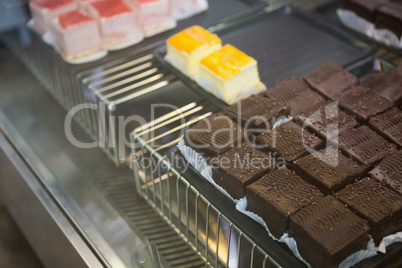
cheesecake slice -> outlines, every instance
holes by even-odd
[[[86,14],[79,10],[75,10],[63,14],[56,18],[52,23],[50,28],[58,47],[66,58],[73,59],[84,57],[101,49],[102,41],[100,33],[96,19]]]
[[[173,29],[177,25],[176,21],[172,16],[171,11],[170,0],[126,0],[131,6],[135,11],[138,16],[139,21],[140,25],[142,31],[146,37],[152,36],[170,29]]]
[[[35,28],[43,35],[49,30],[49,26],[50,22],[58,16],[62,14],[73,10],[77,8],[76,2],[72,0],[57,0],[59,1],[51,0],[33,0],[29,2],[29,5],[34,22]]]
[[[172,13],[173,17],[177,20],[182,20],[205,11],[208,9],[208,4],[207,0],[171,0],[172,9]]]
[[[88,10],[92,16],[96,17],[98,20],[102,37],[104,49],[112,49],[125,43],[129,43],[132,44],[140,42],[143,38],[141,30],[139,28],[139,23],[133,10],[122,0],[105,0],[101,1],[97,1],[93,2],[88,5]]]
[[[199,72],[200,61],[204,58],[222,47],[220,38],[216,35],[197,25],[195,25],[184,30],[174,35],[167,40],[167,54],[165,58],[168,62],[180,71],[191,78]]]
[[[238,49],[231,45],[227,44],[224,47],[201,60],[199,74],[195,79],[200,86],[220,99],[229,104],[233,104],[239,100],[246,98],[254,94],[258,94],[266,89],[264,85],[260,81],[257,64],[257,61],[253,58],[247,55]]]

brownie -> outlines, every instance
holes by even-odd
[[[357,119],[362,121],[366,121],[372,116],[376,115],[385,111],[393,106],[393,102],[384,97],[373,89],[369,89],[361,86],[358,86],[353,88],[347,92],[339,98],[339,106],[345,110],[355,115]]]
[[[359,81],[357,77],[343,69],[340,65],[333,61],[330,61],[325,64],[314,70],[308,74],[303,77],[306,82],[313,88],[328,98],[333,100],[338,98],[341,94],[351,87],[357,85]]]
[[[290,170],[285,168],[281,168],[270,172],[259,180],[246,187],[247,206],[247,210],[255,213],[261,217],[264,220],[272,235],[279,238],[288,230],[289,216],[299,210],[299,209],[309,205],[323,195],[316,187],[304,181]]]
[[[235,199],[239,199],[245,196],[245,190],[246,186],[254,182],[274,167],[276,163],[275,160],[268,155],[250,146],[246,143],[242,143],[241,147],[236,147],[217,157],[216,162],[210,164],[213,166],[212,177],[216,183],[222,187]]]
[[[388,71],[385,71],[374,74],[369,77],[360,84],[366,88],[375,90],[378,93],[389,100],[393,102],[397,101],[402,95],[402,74],[396,70],[392,70]]]
[[[240,126],[239,126],[228,117],[225,115],[220,113],[211,116],[198,122],[190,129],[186,130],[184,137],[185,144],[204,156],[208,159],[224,152],[233,147],[241,144],[242,140],[249,136]]]
[[[309,88],[309,86],[297,78],[290,78],[279,82],[270,88],[265,91],[264,96],[269,99],[269,101],[277,106],[281,106],[288,105],[290,109],[291,116],[294,117],[300,113],[305,111],[309,109],[313,106],[324,101],[324,98]]]
[[[308,149],[316,149],[322,144],[322,140],[307,131],[303,129],[294,122],[290,121],[268,132],[264,133],[257,137],[256,142],[259,146],[260,149],[278,153],[283,158],[288,161],[292,161],[303,156],[309,152]]]
[[[308,182],[314,185],[325,194],[330,194],[343,188],[348,184],[354,182],[354,179],[364,176],[365,168],[355,161],[345,156],[337,150],[325,150],[325,149],[318,152],[320,154],[308,155],[293,162],[293,167],[296,173]]]
[[[378,165],[372,170],[369,173],[370,176],[388,185],[392,188],[398,191],[402,194],[402,151],[399,151],[390,155],[382,160],[379,165]]]
[[[342,190],[335,194],[336,197],[356,212],[359,216],[368,221],[371,228],[370,233],[377,245],[383,237],[402,230],[402,195],[386,186],[382,183],[376,180],[367,177],[353,184],[347,186]]]
[[[301,96],[293,99],[288,102],[289,107],[290,105],[291,113],[291,117],[295,117],[301,113],[302,113],[321,103],[326,100],[324,100],[324,98],[317,93],[311,90],[308,90]]]
[[[290,108],[285,105],[276,105],[272,102],[262,96],[258,95],[252,95],[252,96],[228,107],[224,111],[224,113],[236,122],[249,131],[255,134],[260,133],[255,130],[268,130],[272,128],[272,127],[278,119],[289,116],[290,112]]]
[[[271,87],[264,92],[264,96],[270,99],[281,101],[285,102],[303,95],[305,92],[310,90],[307,84],[303,83],[302,81],[295,77],[291,77],[293,78],[288,78],[281,81],[277,83],[272,87]]]
[[[402,6],[397,4],[388,3],[379,7],[378,7],[375,18],[375,24],[376,28],[380,28],[387,29],[391,31],[396,34],[398,38],[402,38]]]
[[[297,212],[290,216],[289,231],[289,235],[295,239],[301,256],[313,267],[336,267],[349,256],[356,252],[367,248],[367,244],[369,240],[367,233],[369,229],[368,223],[357,216],[343,204],[332,196],[327,196],[318,199],[309,206],[301,209]]]
[[[400,79],[400,80],[383,90],[380,94],[387,99],[396,103],[402,99],[402,75]]]
[[[371,22],[374,22],[377,8],[382,4],[386,2],[388,0],[346,0],[344,1],[343,2],[343,8],[354,12],[359,16]]]
[[[301,113],[295,117],[295,120],[304,126],[306,126],[313,132],[325,140],[329,140],[350,129],[358,126],[358,122],[356,121],[354,117],[339,109],[339,108],[336,102],[324,102],[317,105],[303,113]]]
[[[340,148],[348,155],[352,157],[359,162],[367,167],[374,164],[389,154],[396,151],[396,146],[388,142],[382,137],[374,131],[367,126],[362,126],[356,129],[352,129],[340,135],[338,141]]]
[[[400,147],[402,147],[402,111],[397,108],[394,108],[389,110],[382,114],[372,117],[369,121],[369,126],[371,127],[383,136],[389,140],[396,144]]]

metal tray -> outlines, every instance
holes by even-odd
[[[230,43],[257,60],[261,81],[269,87],[279,81],[292,76],[301,77],[305,74],[317,68],[329,60],[333,60],[345,67],[374,53],[374,49],[345,32],[335,27],[314,15],[302,11],[292,6],[288,6],[274,11],[243,19],[221,29],[214,30],[221,37],[223,44]],[[195,89],[197,85],[179,72],[162,58],[166,55],[166,46],[155,49],[155,55],[158,60],[165,65],[177,76]]]
[[[354,36],[359,39],[374,46],[381,47],[399,54],[402,54],[402,49],[395,48],[387,45],[381,42],[379,42],[371,38],[348,27],[341,23],[336,13],[336,10],[342,7],[342,0],[336,0],[315,10],[315,13],[328,21],[336,27],[345,31],[346,31]]]
[[[190,246],[212,266],[233,266],[244,267],[245,265],[253,267],[301,267],[305,266],[292,255],[285,245],[273,241],[266,233],[264,228],[235,209],[232,201],[222,194],[190,166],[186,162],[174,145],[168,147],[164,146],[161,151],[141,135],[144,129],[168,133],[170,129],[175,129],[174,133],[165,136],[167,142],[175,142],[177,137],[184,126],[179,120],[172,122],[168,128],[163,126],[164,119],[160,117],[152,120],[157,124],[150,124],[137,133],[131,133],[132,142],[137,146],[133,149],[131,157],[137,190]],[[391,64],[381,59],[369,58],[348,66],[347,69],[362,79],[373,73],[396,68]],[[400,254],[402,254],[402,247],[398,244],[391,246],[388,254],[369,259],[356,266],[376,267],[388,264],[400,263]],[[221,111],[222,107],[215,105],[215,111]],[[157,102],[162,99],[156,98],[153,103]],[[159,123],[163,128],[158,128]],[[145,159],[149,162],[144,164]]]

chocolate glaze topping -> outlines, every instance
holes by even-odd
[[[369,173],[370,176],[386,184],[397,191],[402,194],[402,151],[398,151],[398,152],[390,155],[383,160],[372,170]]]
[[[317,155],[308,155],[293,162],[293,167],[297,174],[310,183],[314,185],[324,193],[326,194],[330,194],[341,189],[348,184],[354,182],[355,179],[363,176],[365,171],[363,167],[355,161],[345,156],[340,152],[335,150],[331,151],[321,150]]]
[[[262,217],[273,235],[279,238],[287,231],[289,216],[301,208],[309,205],[314,202],[317,198],[323,196],[321,192],[314,186],[304,181],[290,170],[285,168],[272,171],[256,182],[250,185],[246,188],[247,204],[247,210],[254,212]]]
[[[396,144],[400,147],[402,147],[402,111],[397,108],[394,108],[389,110],[384,113],[371,118],[369,121],[369,126],[371,127],[383,136],[389,140]]]
[[[348,89],[353,86],[357,85],[359,81],[357,77],[343,69],[340,65],[333,61],[330,61],[308,74],[304,76],[304,80],[313,88],[325,96],[330,99],[335,99]]]
[[[375,242],[378,244],[383,237],[401,230],[402,222],[402,195],[386,186],[382,183],[376,180],[367,177],[353,184],[346,186],[346,188],[335,194],[335,196],[353,210],[356,211],[359,216],[367,220],[371,227],[370,233],[373,237]]]
[[[327,196],[314,201],[311,205],[304,208],[290,216],[289,235],[295,238],[301,255],[314,267],[337,267],[346,258],[359,250],[366,249],[369,238],[367,234],[369,228],[368,224],[332,196]]]
[[[362,164],[366,166],[370,166],[374,164],[389,154],[396,151],[396,146],[388,142],[374,131],[366,126],[362,126],[356,129],[352,129],[346,132],[339,136],[339,145],[342,150],[349,155]]]
[[[295,123],[291,121],[291,122],[286,123],[275,129],[265,133],[257,137],[256,142],[260,145],[266,147],[263,149],[273,152],[277,152],[280,156],[284,157],[288,161],[292,161],[304,155],[308,152],[306,148],[318,148],[322,144],[322,140],[307,131],[303,129]]]

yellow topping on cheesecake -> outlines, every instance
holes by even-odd
[[[200,26],[196,25],[184,30],[174,35],[167,40],[168,44],[176,48],[177,50],[186,52],[190,54],[196,49],[206,44],[213,45],[221,43],[220,39],[217,35],[210,32]]]
[[[224,80],[230,79],[230,78],[239,74],[243,69],[251,64],[256,63],[256,60],[249,56],[244,53],[231,45],[227,44],[219,50],[211,54],[202,60],[201,64],[207,68],[212,72]]]

